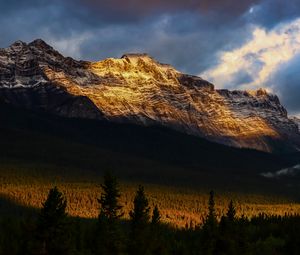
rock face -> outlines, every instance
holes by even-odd
[[[0,99],[19,107],[25,107],[29,109],[42,110],[50,113],[68,117],[96,119],[105,119],[117,122],[125,122],[143,125],[163,125],[190,134],[206,138],[210,140],[232,146],[251,148],[266,151],[274,151],[274,142],[297,150],[300,146],[300,136],[298,126],[294,120],[288,118],[286,111],[279,101],[277,96],[269,94],[263,89],[255,91],[238,91],[216,90],[212,84],[198,77],[180,73],[171,66],[159,63],[146,54],[125,54],[119,59],[108,59],[98,62],[77,61],[71,58],[65,58],[51,47],[41,40],[36,40],[29,44],[17,41],[8,48],[0,50]]]
[[[296,124],[298,127],[299,133],[300,131],[300,118],[294,117],[292,119]]]

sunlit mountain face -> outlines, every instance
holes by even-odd
[[[172,66],[160,63],[146,54],[126,54],[118,59],[110,58],[99,62],[77,61],[71,58],[66,58],[42,40],[36,40],[29,44],[19,41],[0,51],[2,76],[0,82],[0,100],[15,106],[41,110],[70,118],[103,119],[115,122],[129,123],[147,126],[165,126],[189,134],[208,139],[215,142],[237,147],[251,148],[271,152],[277,151],[280,146],[282,150],[298,150],[300,143],[300,137],[297,120],[289,118],[286,110],[280,103],[278,97],[261,89],[254,91],[240,91],[218,90],[210,83],[199,77],[181,73]]]

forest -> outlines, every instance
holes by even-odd
[[[38,254],[42,255],[77,254],[129,254],[137,255],[148,254],[244,254],[300,254],[300,242],[299,238],[300,226],[300,214],[273,215],[261,213],[251,217],[238,214],[234,199],[229,202],[226,210],[221,217],[216,217],[216,203],[214,190],[210,192],[207,202],[207,213],[199,223],[191,222],[182,227],[172,225],[163,221],[159,206],[155,204],[151,205],[147,196],[147,191],[139,184],[132,202],[132,209],[129,213],[129,217],[125,218],[123,205],[120,201],[122,193],[118,179],[112,174],[108,172],[104,176],[97,202],[99,206],[98,217],[93,219],[82,218],[69,215],[66,210],[68,201],[63,193],[56,187],[51,188],[46,199],[42,204],[41,209],[20,215],[6,214],[2,213],[0,217],[0,254]]]

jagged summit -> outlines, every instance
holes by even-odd
[[[45,42],[45,41],[41,39],[37,39],[35,40],[30,43],[29,42],[29,46],[38,47],[36,48],[45,49],[53,49],[53,47],[52,47]]]
[[[25,49],[29,49],[31,47],[35,47],[43,49],[54,49],[44,41],[41,39],[37,39],[27,44],[26,42],[19,40],[16,41],[9,46],[8,49],[21,50]]]
[[[43,45],[43,46],[52,48],[51,46],[47,44],[44,40],[40,39],[34,39],[36,40],[31,41],[33,42],[27,43],[21,40],[18,40],[12,43],[9,47],[25,47],[29,45],[34,46]]]
[[[128,62],[134,64],[140,64],[141,62],[146,63],[153,63],[160,66],[164,68],[174,69],[175,71],[174,67],[169,64],[161,63],[154,58],[150,55],[146,53],[127,53],[123,55],[122,55],[121,59],[125,59]]]
[[[145,53],[126,53],[124,54],[123,54],[121,58],[123,59],[123,58],[127,59],[126,58],[130,59],[135,58],[146,58],[153,59],[149,54]]]
[[[20,40],[16,41],[10,45],[8,49],[13,51],[18,52],[22,50],[26,47],[27,47],[27,44],[24,42]]]
[[[10,47],[17,47],[24,46],[28,45],[24,42],[20,40],[15,41],[14,43],[12,43]]]
[[[291,149],[300,147],[300,137],[298,126],[294,120],[288,118],[287,112],[280,102],[277,96],[273,95],[262,89],[254,91],[240,91],[216,90],[213,84],[199,77],[181,73],[172,66],[160,63],[147,54],[133,53],[124,54],[120,59],[109,58],[98,62],[78,61],[71,58],[66,58],[40,38],[28,44],[20,41],[16,42],[6,49],[0,49],[0,100],[21,107],[43,111],[67,117],[102,119],[117,122],[123,122],[144,125],[160,125],[164,126],[231,146],[253,148],[266,151],[273,151],[278,147]]]

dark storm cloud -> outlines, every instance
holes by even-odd
[[[260,0],[245,0],[241,1],[233,0],[142,0],[144,1],[138,0],[76,0],[77,5],[81,3],[84,7],[89,7],[95,11],[100,12],[104,10],[109,10],[108,14],[111,13],[114,15],[116,14],[120,14],[120,16],[129,16],[142,17],[142,16],[160,12],[169,13],[181,11],[196,11],[202,13],[214,12],[218,11],[219,15],[224,14],[230,16],[235,15],[239,15],[249,8],[251,6],[260,2]]]
[[[295,19],[295,18],[299,17],[300,13],[300,0],[264,0],[259,4],[254,6],[252,15],[247,16],[248,22],[257,23],[263,26],[268,28],[272,28],[280,22],[291,20]]]
[[[139,23],[139,26],[125,25],[116,25],[103,29],[97,30],[98,35],[82,44],[82,49],[83,55],[93,58],[102,58],[110,56],[117,57],[121,56],[125,52],[146,52],[163,62],[172,64],[182,71],[196,74],[205,69],[215,64],[216,58],[213,57],[217,49],[228,49],[240,44],[249,36],[245,27],[239,27],[239,23],[234,23],[223,25],[218,24],[214,21],[209,22],[209,27],[205,17],[186,12],[182,14],[166,15],[159,16],[152,20],[147,19]],[[224,42],[233,41],[229,44]],[[100,42],[96,43],[101,38]]]
[[[45,39],[64,54],[79,58],[91,60],[97,60],[108,57],[119,57],[125,52],[146,52],[162,62],[168,63],[185,72],[197,74],[218,64],[220,51],[229,51],[242,46],[245,42],[251,38],[253,25],[269,29],[281,22],[290,20],[300,17],[300,7],[299,0],[177,0],[45,0],[0,0],[0,47],[5,47],[14,41],[20,39],[28,42],[37,38]],[[297,87],[290,89],[284,94],[284,86],[282,86],[280,93],[289,99],[290,94],[299,91]],[[235,82],[251,80],[245,71],[238,76]],[[288,103],[289,107],[294,109],[298,107]],[[300,68],[300,62],[293,63]],[[280,77],[285,77],[283,72]],[[281,87],[278,85],[278,92]]]
[[[236,0],[218,1],[181,1],[177,0],[153,1],[134,1],[126,0],[96,1],[70,0],[60,1],[56,0],[50,1],[37,0],[21,1],[12,0],[12,1],[1,1],[1,14],[0,21],[6,25],[1,27],[0,31],[7,36],[0,38],[1,45],[7,45],[13,41],[19,39],[29,41],[39,37],[55,42],[65,39],[67,44],[68,39],[87,33],[91,34],[88,40],[82,40],[76,54],[65,47],[60,48],[65,54],[94,60],[107,57],[117,57],[128,51],[141,51],[150,53],[161,61],[171,63],[180,69],[187,72],[196,73],[210,66],[215,62],[214,55],[217,49],[233,47],[247,38],[245,29],[240,29],[242,21],[237,17],[246,9],[258,1],[245,1],[241,4],[235,4]],[[60,43],[53,46],[60,46]],[[239,38],[243,34],[243,39]],[[7,10],[10,14],[6,15]],[[235,34],[238,30],[239,35]]]
[[[300,53],[291,61],[287,63],[280,66],[279,71],[275,73],[274,77],[270,81],[273,85],[274,90],[280,97],[282,102],[289,110],[291,114],[296,114],[300,113],[300,74],[299,70],[300,66]]]
[[[260,0],[245,0],[241,1],[235,0],[62,0],[54,0],[50,1],[42,0],[29,0],[23,1],[11,0],[13,1],[0,0],[1,7],[0,12],[3,16],[12,13],[18,14],[21,11],[25,11],[29,9],[38,9],[41,11],[40,15],[47,15],[48,9],[50,7],[55,7],[58,9],[64,9],[64,15],[60,17],[62,21],[75,18],[79,19],[84,23],[90,26],[98,26],[97,21],[117,23],[120,22],[130,22],[139,20],[151,15],[166,13],[170,14],[175,13],[189,11],[205,14],[218,13],[217,17],[228,17],[233,19],[246,11],[251,6],[260,2]]]

